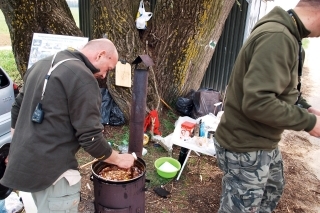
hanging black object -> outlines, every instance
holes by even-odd
[[[107,124],[108,125],[117,126],[125,124],[125,119],[122,111],[121,110],[112,98],[107,88],[100,88],[100,91],[102,96],[102,100],[100,113],[101,115],[100,122],[105,125]]]

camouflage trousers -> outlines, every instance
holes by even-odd
[[[232,152],[221,147],[215,139],[215,146],[218,165],[223,172],[222,185],[222,192],[220,202],[220,207],[218,213],[269,213],[274,210],[282,194],[284,187],[283,163],[281,153],[278,148],[271,151],[266,151],[262,150],[240,153]]]

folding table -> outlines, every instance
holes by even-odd
[[[193,139],[191,137],[190,139],[185,141],[181,139],[179,139],[173,140],[173,144],[175,145],[189,149],[185,160],[179,172],[176,180],[180,180],[179,179],[184,168],[190,155],[191,151],[193,151],[199,156],[198,152],[199,153],[200,153],[215,157],[216,151],[215,153],[214,143],[212,142],[208,143],[208,145],[201,146],[197,145]]]

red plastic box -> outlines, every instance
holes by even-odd
[[[181,126],[181,130],[180,139],[187,139],[191,138],[195,125],[195,123],[191,123],[191,122],[186,121],[182,123]]]

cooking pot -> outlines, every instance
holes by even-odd
[[[136,180],[143,176],[145,176],[144,175],[146,171],[146,165],[144,161],[140,158],[138,156],[137,160],[134,161],[134,166],[138,167],[139,170],[142,171],[138,176],[128,180],[112,180],[106,179],[100,176],[99,174],[105,167],[109,166],[113,165],[108,163],[98,161],[92,164],[91,168],[93,176],[106,183],[128,183]]]
[[[103,162],[97,162],[93,163],[91,167],[92,171],[91,180],[93,181],[94,189],[94,198],[95,213],[134,213],[141,213],[145,212],[145,193],[146,189],[145,184],[147,181],[145,180],[146,166],[145,162],[139,157],[134,161],[134,166],[138,167],[142,171],[139,176],[136,177],[129,180],[109,180],[102,177],[98,175],[104,168],[110,164]]]

